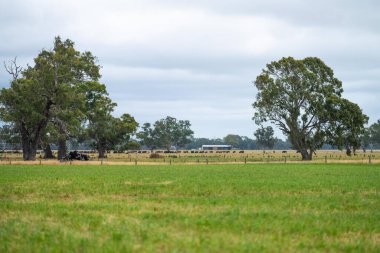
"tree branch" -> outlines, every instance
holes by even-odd
[[[15,59],[9,61],[7,65],[5,61],[3,62],[4,66],[5,69],[8,74],[12,75],[13,79],[13,81],[16,81],[23,68],[17,65],[17,57],[13,58]]]

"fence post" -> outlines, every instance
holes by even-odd
[[[245,164],[247,164],[247,158],[245,158]]]
[[[369,164],[373,163],[372,162],[371,159],[371,155],[369,155]]]
[[[172,160],[170,158],[169,164],[171,165],[172,164]]]
[[[208,165],[208,157],[206,160],[206,164]]]
[[[285,160],[285,165],[287,162],[287,158],[288,157],[284,156]]]
[[[103,158],[101,158],[101,165],[103,165]],[[71,161],[70,160],[70,162],[71,162]]]
[[[41,165],[41,159],[39,159],[39,165]]]
[[[325,164],[327,164],[327,156],[325,156]]]
[[[135,159],[135,165],[137,165],[137,159]]]

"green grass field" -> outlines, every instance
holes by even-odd
[[[0,165],[0,252],[253,252],[380,252],[380,165],[322,164],[243,164],[239,165],[108,166],[32,166]]]

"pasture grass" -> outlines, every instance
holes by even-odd
[[[380,252],[380,165],[328,164],[243,164],[236,165],[108,166],[60,166],[0,165],[0,252],[253,252]]]

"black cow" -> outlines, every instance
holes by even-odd
[[[71,152],[67,155],[65,157],[66,160],[83,160],[87,161],[89,160],[89,156],[85,154],[80,153],[77,151],[73,151]]]

